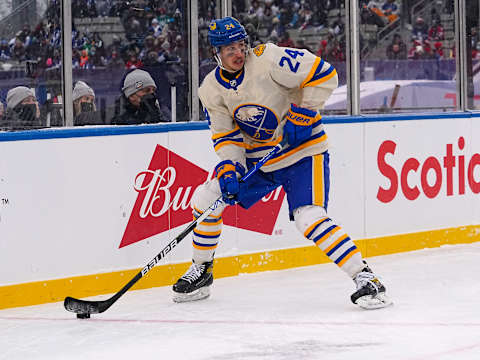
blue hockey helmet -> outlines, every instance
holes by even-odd
[[[245,28],[242,26],[238,20],[232,17],[224,17],[224,18],[212,20],[209,25],[208,36],[209,41],[212,46],[218,49],[221,46],[227,45],[237,41],[244,40],[248,38]]]

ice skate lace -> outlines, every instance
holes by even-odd
[[[376,276],[372,273],[366,272],[361,272],[355,277],[355,281],[357,285],[357,289],[359,289],[369,284],[374,288],[377,293],[379,292],[379,289],[376,282],[373,280],[378,280]]]
[[[192,283],[202,276],[202,274],[205,268],[205,264],[200,265],[193,263],[188,270],[182,277],[182,279],[188,281],[186,282]]]

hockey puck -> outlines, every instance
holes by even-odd
[[[85,314],[78,313],[77,316],[77,318],[81,319],[85,319],[90,318],[90,314],[88,313],[83,313]]]

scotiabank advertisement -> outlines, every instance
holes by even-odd
[[[0,262],[0,286],[19,283],[138,268],[143,266],[192,221],[191,200],[197,187],[212,176],[212,170],[218,160],[213,150],[210,132],[206,129],[125,135],[113,135],[18,141],[0,141],[0,248],[3,256]],[[328,213],[355,239],[361,239],[462,226],[480,223],[480,143],[474,143],[480,134],[480,127],[475,118],[455,119],[431,119],[326,125],[331,155],[331,187]],[[228,256],[311,245],[289,220],[286,197],[282,189],[276,189],[247,211],[236,206],[227,208],[223,217],[224,226],[216,257]],[[185,262],[191,260],[191,236],[187,237],[162,260],[162,264]]]
[[[368,236],[376,236],[452,227],[479,223],[478,212],[474,211],[480,199],[480,143],[475,140],[480,134],[472,131],[472,124],[479,120],[472,119],[448,119],[420,120],[386,123],[371,123],[367,125],[365,146],[366,150],[366,205],[367,212],[366,223]]]

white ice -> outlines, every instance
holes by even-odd
[[[62,303],[0,310],[0,360],[65,359],[137,359],[144,357],[159,359],[257,360],[326,359],[345,360],[374,359],[429,360],[480,360],[480,243],[468,245],[446,246],[439,248],[372,258],[368,259],[370,265],[382,278],[395,304],[386,309],[368,311],[360,309],[350,303],[349,297],[354,288],[353,283],[334,264],[328,264],[278,271],[259,273],[215,280],[210,299],[190,303],[176,304],[171,301],[170,287],[128,292],[106,312],[85,320],[79,320],[63,309]]]

